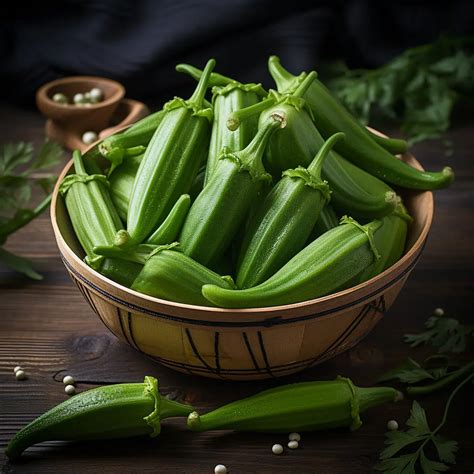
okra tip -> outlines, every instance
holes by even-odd
[[[130,242],[130,235],[127,230],[122,229],[116,232],[113,244],[118,247],[126,247]]]
[[[200,416],[195,410],[188,415],[187,422],[187,427],[192,431],[193,431],[197,432],[202,431],[201,426],[201,421]]]
[[[447,185],[451,184],[454,180],[455,176],[454,172],[452,168],[448,166],[447,166],[443,168],[442,173],[446,178],[446,181]]]

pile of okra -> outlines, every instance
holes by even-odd
[[[203,70],[182,63],[175,68],[197,80],[196,89],[188,100],[174,96],[160,111],[148,116],[126,130],[102,140],[83,156],[77,151],[73,153],[74,171],[63,180],[60,188],[76,235],[85,253],[85,262],[106,277],[137,292],[180,303],[229,308],[250,308],[282,305],[309,300],[357,285],[372,278],[394,264],[404,254],[407,232],[412,220],[399,194],[402,189],[429,190],[448,187],[455,177],[449,166],[438,172],[418,171],[396,156],[408,151],[406,141],[374,134],[356,120],[318,79],[315,71],[295,76],[283,68],[278,57],[271,56],[267,67],[275,83],[275,89],[265,90],[261,84],[240,82],[214,72],[215,60],[209,60]]]

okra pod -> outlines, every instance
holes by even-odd
[[[117,231],[122,228],[121,220],[112,203],[108,190],[108,182],[104,175],[96,174],[90,175],[86,172],[80,151],[75,150],[73,154],[75,173],[65,177],[60,187],[60,192],[64,199],[75,234],[86,254],[85,261],[93,268],[99,271],[103,260],[102,256],[96,255],[93,251],[94,246],[111,244]]]
[[[8,445],[6,449],[6,455],[11,459],[17,459],[29,447],[40,442],[54,440],[88,440],[124,438],[148,435],[152,437],[159,435],[161,428],[160,421],[166,418],[179,416],[185,417],[193,411],[192,407],[171,400],[161,395],[158,390],[158,380],[147,375],[143,383],[130,383],[105,386],[83,392],[63,402],[42,415],[18,432]]]
[[[222,256],[229,246],[236,232],[244,221],[255,198],[261,182],[271,180],[270,176],[265,170],[262,164],[262,156],[271,134],[278,128],[284,127],[284,123],[281,117],[274,114],[260,130],[249,145],[241,151],[233,152],[224,149],[218,161],[216,169],[208,183],[192,205],[183,227],[179,240],[184,253],[204,265],[211,266]]]
[[[149,143],[165,114],[165,110],[161,110],[145,117],[123,132],[114,134],[104,139],[99,145],[99,150],[102,156],[110,160],[114,167],[118,166],[122,161],[126,154],[126,150],[133,147],[141,146],[146,147]]]
[[[189,194],[192,200],[193,202],[202,190],[204,186],[204,182],[206,170],[206,166],[204,164],[199,170],[193,182],[189,191]]]
[[[208,86],[209,76],[215,64],[215,60],[209,60],[193,95],[187,101],[177,97],[164,105],[165,113],[147,148],[138,170],[132,191],[127,218],[127,234],[122,234],[121,245],[135,245],[144,241],[156,227],[160,225],[180,195],[188,192],[208,150],[212,118],[212,110],[203,99]]]
[[[344,138],[344,134],[338,133],[330,137],[307,168],[300,167],[292,170],[285,171],[282,178],[267,196],[259,212],[255,215],[247,228],[238,263],[236,281],[238,288],[248,288],[256,286],[269,278],[303,248],[319,216],[321,209],[330,198],[330,190],[328,184],[321,177],[321,171],[323,163],[335,142]]]
[[[359,224],[352,218],[344,217],[341,221],[341,225],[327,232],[307,246],[297,254],[277,272],[266,281],[252,288],[240,290],[229,290],[210,285],[203,286],[202,292],[206,299],[218,306],[228,308],[249,308],[282,305],[304,301],[320,297],[345,288],[352,283],[353,279],[371,265],[380,256],[374,244],[374,235],[382,225],[382,221],[375,220],[363,226]]]
[[[259,102],[262,97],[266,97],[267,93],[260,84],[251,83],[243,84],[233,79],[213,73],[211,73],[210,83],[216,82],[213,88],[214,121],[212,130],[204,184],[208,182],[211,175],[215,168],[224,145],[232,152],[241,150],[247,146],[256,134],[258,127],[258,117],[255,116],[250,118],[235,132],[231,132],[228,128],[226,124],[228,116],[235,111],[250,106]],[[182,64],[175,67],[178,71],[187,73],[199,81],[202,74],[200,70],[191,66]]]
[[[395,210],[390,214],[382,218],[382,227],[374,234],[374,242],[379,252],[381,257],[373,263],[356,278],[354,285],[364,282],[381,273],[399,260],[403,254],[405,247],[408,227],[412,220],[405,207],[400,201]]]
[[[132,289],[151,296],[181,303],[205,306],[211,305],[202,295],[202,285],[210,284],[229,289],[235,287],[230,276],[221,276],[192,259],[176,249],[177,243],[165,246],[160,246],[150,254],[142,270],[133,283]]]
[[[315,225],[312,230],[308,243],[309,243],[326,232],[338,226],[339,220],[333,208],[330,204],[331,203],[327,203],[322,209],[317,220]]]
[[[108,178],[110,185],[110,192],[113,203],[119,215],[123,222],[127,221],[128,208],[135,178],[137,172],[140,164],[143,158],[143,155],[138,155],[128,158],[124,161],[110,174]]]
[[[319,131],[326,138],[338,131],[345,132],[347,139],[343,142],[338,143],[335,148],[340,154],[361,168],[385,181],[405,188],[425,190],[442,188],[450,185],[454,179],[454,173],[450,167],[446,167],[440,172],[419,171],[400,160],[396,158],[379,144],[365,128],[357,122],[331,94],[328,90],[317,78],[306,91],[304,97],[308,106],[313,112],[313,119]],[[280,92],[289,93],[293,90],[297,90],[306,79],[306,72],[296,77],[283,68],[278,57],[273,56],[269,58],[268,66],[270,73],[275,81]]]
[[[372,407],[385,403],[400,400],[400,393],[391,387],[379,387],[363,388],[355,386],[349,378],[339,377],[331,381],[302,382],[286,385],[263,391],[255,395],[223,406],[203,415],[193,412],[188,417],[188,427],[193,431],[201,432],[211,430],[232,430],[256,432],[270,432],[283,433],[312,431],[346,427],[356,431],[361,425],[360,414]]]
[[[177,201],[164,221],[158,228],[145,242],[147,244],[161,245],[166,244],[170,244],[176,240],[180,232],[186,218],[191,205],[191,197],[187,194],[183,194]]]
[[[235,112],[229,117],[228,124],[232,127],[238,125],[257,113],[260,113],[259,125],[264,124],[270,114],[277,113],[287,118],[288,124],[282,132],[273,136],[269,143],[264,163],[267,169],[272,173],[274,177],[278,176],[286,169],[298,166],[308,166],[314,156],[324,143],[323,138],[314,124],[309,113],[305,109],[305,102],[301,97],[314,81],[317,74],[313,72],[305,78],[294,93],[290,95],[272,93],[270,98],[250,107]],[[349,162],[332,150],[323,166],[323,178],[327,180],[332,191],[332,206],[341,213],[347,213],[358,219],[372,219],[384,216],[392,211],[396,204],[396,194],[387,184]]]
[[[136,278],[142,269],[143,265],[115,258],[105,258],[100,267],[99,272],[106,277],[125,287],[130,288]]]

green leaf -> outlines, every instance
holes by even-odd
[[[424,474],[435,474],[449,470],[449,468],[446,464],[435,461],[429,460],[424,453],[423,449],[420,454],[420,465],[422,469]]]
[[[458,450],[458,443],[455,441],[447,439],[441,436],[437,435],[432,438],[432,440],[435,446],[440,460],[448,463],[453,464],[456,462],[455,455]]]
[[[425,411],[417,401],[415,400],[412,405],[409,418],[406,423],[407,425],[411,427],[418,436],[429,434],[431,431],[428,424]]]
[[[375,469],[379,471],[384,472],[387,474],[415,474],[415,465],[418,457],[411,454],[406,454],[393,458],[385,459],[375,466]]]
[[[474,54],[472,54],[472,39],[442,38],[434,43],[409,49],[380,68],[372,70],[362,69],[350,70],[343,64],[339,63],[325,70],[331,75],[327,83],[332,91],[352,113],[364,123],[368,123],[376,111],[385,116],[396,118],[401,122],[401,128],[408,136],[409,142],[413,143],[439,136],[449,128],[454,105],[462,93],[471,96],[474,89]]]
[[[30,143],[20,142],[18,143],[9,143],[4,145],[1,153],[0,151],[0,176],[2,175],[11,174],[15,168],[30,161],[33,155],[33,145]]]
[[[390,458],[406,447],[414,443],[422,441],[428,437],[426,436],[418,436],[408,432],[402,431],[388,431],[386,434],[386,438],[385,443],[387,447],[383,449],[380,455],[380,459],[385,459]]]
[[[30,278],[35,280],[39,280],[43,279],[42,275],[38,274],[33,268],[31,262],[27,259],[16,255],[9,252],[2,247],[0,247],[0,262],[1,262],[12,269],[20,273],[24,274]]]
[[[465,351],[467,346],[467,342],[470,337],[474,335],[474,325],[464,325],[454,318],[432,316],[426,321],[425,326],[428,330],[417,334],[406,334],[404,337],[405,342],[409,343],[412,347],[416,347],[422,344],[428,344],[434,347],[441,353],[451,352],[454,353],[461,353]]]
[[[62,149],[57,143],[49,141],[45,141],[42,146],[39,152],[31,164],[29,170],[29,172],[41,170],[57,165],[60,161],[62,153]]]
[[[396,368],[382,375],[378,380],[380,382],[384,382],[389,380],[398,379],[404,383],[408,383],[412,384],[423,380],[430,379],[434,378],[430,372],[425,369],[417,362],[411,358],[407,358],[407,360],[403,364]]]

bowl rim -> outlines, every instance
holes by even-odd
[[[75,110],[86,111],[90,111],[109,106],[121,100],[125,95],[125,89],[123,85],[117,81],[108,78],[97,76],[66,76],[68,77],[59,78],[49,82],[41,86],[36,93],[37,101],[42,100],[52,106],[56,106],[62,110],[77,111]],[[116,89],[112,95],[108,99],[95,103],[91,103],[88,107],[80,108],[76,106],[72,109],[70,104],[64,104],[53,101],[51,97],[48,94],[51,88],[65,84],[77,82],[86,82],[88,81],[92,81],[100,83],[107,83],[113,85]]]
[[[73,159],[66,163],[59,176],[54,187],[50,209],[51,221],[56,240],[67,249],[70,256],[63,255],[59,247],[59,251],[67,269],[71,271],[71,265],[66,259],[73,258],[75,266],[74,271],[78,273],[84,278],[83,272],[89,272],[102,282],[121,292],[132,295],[135,299],[146,301],[149,305],[157,304],[161,307],[169,307],[173,309],[172,314],[179,314],[179,310],[186,310],[186,319],[193,319],[188,317],[191,312],[204,313],[211,318],[216,317],[239,315],[240,318],[262,316],[266,319],[272,319],[283,313],[308,307],[313,307],[319,304],[326,304],[334,300],[343,300],[362,291],[367,287],[372,286],[377,289],[371,293],[374,297],[384,291],[386,286],[391,286],[394,280],[398,280],[411,271],[417,261],[426,241],[432,223],[434,212],[434,200],[432,191],[414,191],[428,196],[426,219],[419,235],[409,250],[394,264],[381,273],[372,278],[357,285],[332,294],[300,302],[283,305],[264,307],[240,308],[226,308],[196,305],[176,302],[151,296],[133,290],[109,279],[90,267],[80,258],[74,252],[65,241],[59,229],[56,216],[56,210],[60,184],[73,166]],[[404,161],[411,161],[416,168],[424,170],[420,163],[411,153],[407,152],[401,156]],[[390,274],[395,274],[394,278],[389,280],[389,285],[378,285]],[[388,137],[374,128],[366,127],[371,131],[383,137]],[[340,306],[341,310],[345,307],[354,306],[354,301]],[[82,153],[85,154],[97,144],[93,144]],[[301,318],[301,311],[294,316]],[[365,296],[360,299],[365,300],[369,297]],[[81,268],[81,272],[75,268]],[[324,312],[320,316],[324,316]]]

